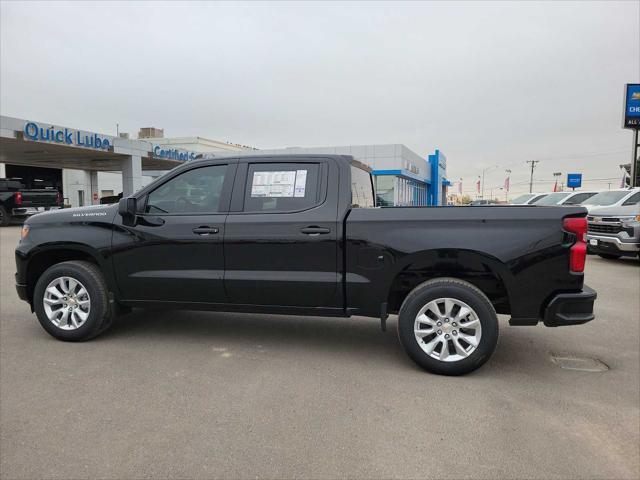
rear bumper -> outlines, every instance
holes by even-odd
[[[594,319],[593,308],[597,296],[597,292],[585,285],[582,291],[578,292],[556,294],[551,300],[546,307],[543,321],[545,326],[549,327],[553,327],[569,325],[577,325],[586,323]]]

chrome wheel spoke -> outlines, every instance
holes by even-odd
[[[454,341],[453,341],[455,349],[457,353],[458,354],[464,357],[465,357],[469,356],[466,350],[461,344],[458,339],[454,339]]]
[[[478,341],[475,336],[468,335],[463,333],[459,333],[459,338],[463,340],[473,347],[477,347],[478,343]]]
[[[435,348],[441,343],[441,340],[437,337],[433,339],[424,346],[423,349],[430,355],[434,352]]]
[[[64,297],[63,293],[60,292],[56,286],[49,286],[46,291],[49,295],[57,299],[60,298]]]
[[[452,314],[453,310],[456,305],[456,304],[453,299],[449,298],[444,299],[445,313],[445,317],[450,317],[454,316]]]
[[[479,319],[475,318],[467,322],[461,322],[460,325],[461,328],[475,328],[480,326],[480,322]]]
[[[436,321],[430,318],[426,315],[422,314],[417,317],[417,321],[422,324],[425,324],[435,328],[436,325]]]
[[[459,321],[465,318],[470,312],[471,314],[471,310],[470,308],[461,306],[461,307],[456,316],[455,315],[455,319]]]

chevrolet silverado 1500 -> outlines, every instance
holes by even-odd
[[[180,166],[116,205],[104,205],[37,214],[26,222],[16,251],[18,295],[29,303],[44,329],[56,338],[69,341],[88,340],[107,329],[118,312],[133,307],[157,307],[262,313],[348,317],[354,315],[380,318],[384,329],[388,314],[398,314],[397,327],[400,342],[411,359],[429,371],[453,376],[477,369],[493,354],[498,338],[497,313],[510,315],[510,325],[574,325],[592,321],[595,292],[582,284],[585,258],[586,209],[579,207],[537,207],[525,206],[376,208],[371,174],[367,167],[349,157],[332,155],[279,155],[193,161]]]

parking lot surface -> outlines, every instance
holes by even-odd
[[[506,317],[501,317],[501,335],[495,355],[482,369],[461,378],[441,377],[422,372],[404,355],[395,333],[395,317],[390,318],[386,334],[375,319],[338,319],[195,312],[136,311],[122,318],[110,331],[88,343],[66,344],[49,337],[15,292],[13,251],[19,237],[19,227],[0,228],[0,478],[481,478],[638,478],[640,474],[640,268],[638,260],[609,261],[589,256],[585,282],[597,290],[596,319],[588,325],[561,328],[509,327]],[[563,369],[551,360],[552,353],[600,360],[611,368],[603,373]]]

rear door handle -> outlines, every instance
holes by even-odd
[[[193,233],[203,236],[214,234],[217,234],[219,231],[219,229],[215,227],[204,226],[200,226],[200,227],[193,228]]]
[[[322,227],[314,226],[308,226],[310,227],[305,227],[300,229],[300,231],[304,234],[316,236],[317,235],[330,233],[331,229]]]

